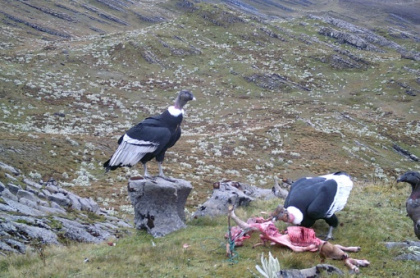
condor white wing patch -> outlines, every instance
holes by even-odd
[[[327,213],[327,217],[331,217],[334,213],[342,210],[347,202],[347,200],[353,187],[353,183],[349,177],[345,175],[336,175],[331,174],[322,176],[323,177],[334,180],[337,184],[337,192],[335,196],[334,200],[330,207],[330,208]]]
[[[125,134],[122,141],[112,157],[109,164],[111,166],[132,166],[139,162],[146,154],[154,151],[158,148],[159,144],[153,142],[134,139]]]

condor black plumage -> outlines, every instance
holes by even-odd
[[[414,227],[414,231],[418,239],[420,239],[420,172],[409,171],[401,175],[397,180],[397,182],[405,182],[410,184],[412,188],[412,192],[406,201],[406,207],[407,215],[412,219]]]
[[[178,95],[173,106],[171,106],[160,115],[149,117],[127,131],[118,141],[119,146],[113,155],[104,165],[106,172],[125,166],[132,167],[140,161],[144,167],[144,176],[149,177],[146,163],[156,157],[159,167],[159,177],[166,178],[163,172],[162,165],[167,149],[175,145],[181,135],[181,125],[184,112],[183,107],[189,101],[195,99],[192,93],[186,90],[181,90]]]
[[[308,177],[302,178],[293,183],[285,201],[284,206],[280,204],[272,214],[273,217],[296,225],[300,225],[306,227],[311,227],[319,219],[323,219],[329,224],[330,228],[328,232],[327,239],[332,238],[332,229],[338,226],[338,219],[335,213],[343,209],[346,203],[353,186],[353,183],[348,175],[343,172],[335,172],[337,173],[314,177]]]

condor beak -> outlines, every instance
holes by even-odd
[[[279,219],[283,219],[286,212],[287,215],[287,210],[281,205],[279,205],[271,215],[272,217],[272,221],[274,222],[278,220]]]

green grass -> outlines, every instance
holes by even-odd
[[[260,264],[261,253],[268,257],[269,250],[279,261],[282,269],[311,267],[321,262],[318,253],[293,253],[287,248],[275,246],[260,246],[252,249],[253,244],[260,242],[257,234],[253,234],[243,247],[235,248],[239,257],[231,261],[225,254],[225,235],[228,226],[227,217],[222,216],[215,218],[202,218],[189,220],[186,228],[157,239],[143,231],[132,231],[132,235],[116,240],[110,239],[109,242],[115,242],[116,246],[110,246],[106,242],[98,244],[72,244],[66,247],[50,246],[41,252],[29,252],[24,255],[12,255],[0,258],[0,277],[7,277],[257,277],[256,264]],[[393,259],[404,250],[396,249],[388,250],[383,242],[394,241],[415,240],[411,222],[405,212],[405,199],[409,192],[408,186],[394,186],[390,184],[379,183],[377,184],[357,184],[353,190],[345,209],[337,214],[341,224],[334,232],[335,239],[333,243],[348,246],[362,246],[360,253],[350,253],[351,257],[370,260],[371,264],[368,268],[362,268],[359,277],[417,277],[420,273],[420,267],[416,261],[398,261]],[[261,211],[269,211],[275,208],[279,200],[253,202],[249,207],[236,209],[237,215],[244,220],[255,215],[262,215]],[[322,221],[318,221],[314,227],[319,237],[327,232],[328,226]],[[326,263],[335,265],[349,275],[342,261],[327,260]],[[284,223],[276,223],[279,229],[285,228]],[[188,244],[189,248],[183,248],[184,244]]]

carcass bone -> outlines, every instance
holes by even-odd
[[[287,189],[281,187],[278,182],[278,179],[275,175],[274,180],[274,187],[273,185],[272,190],[273,194],[279,198],[286,199],[286,198],[288,194],[289,193]],[[287,180],[283,179],[282,182],[291,183]]]
[[[249,238],[252,232],[260,232],[260,236],[262,243],[254,245],[253,247],[268,243],[272,245],[278,245],[285,246],[296,252],[303,252],[307,251],[314,252],[318,251],[323,262],[326,258],[338,260],[343,260],[346,266],[352,271],[359,274],[359,266],[369,266],[370,262],[366,260],[360,260],[351,258],[343,251],[352,252],[356,252],[360,251],[360,247],[347,247],[336,244],[334,245],[327,241],[317,238],[313,229],[297,226],[291,226],[287,228],[287,233],[280,233],[277,228],[271,220],[267,220],[262,217],[255,217],[251,218],[246,222],[238,218],[235,213],[232,205],[229,208],[229,218],[234,220],[237,225],[231,228],[230,233],[230,239],[234,241],[235,246],[242,246],[244,241]],[[227,248],[227,255],[229,255],[229,248]]]

